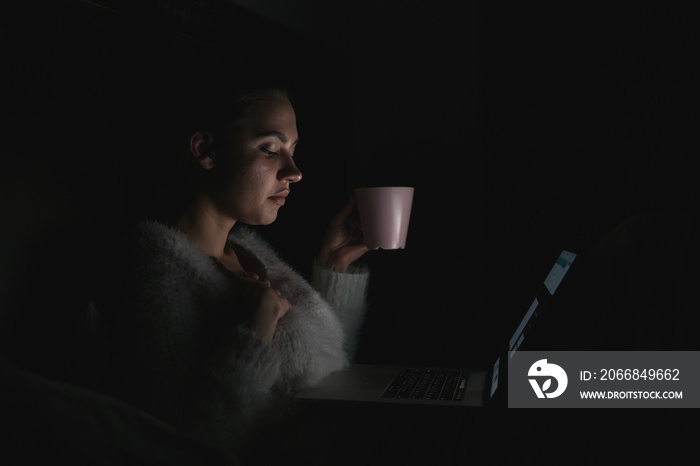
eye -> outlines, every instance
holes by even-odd
[[[278,154],[278,152],[274,150],[266,148],[267,147],[260,147],[260,150],[265,154],[268,156],[273,156]]]

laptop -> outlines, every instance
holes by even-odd
[[[514,355],[532,331],[544,308],[554,294],[576,258],[576,254],[562,250],[515,330],[494,360],[493,365],[486,370],[475,370],[451,367],[416,367],[364,364],[351,364],[347,369],[331,373],[314,386],[303,390],[295,395],[298,400],[308,402],[330,402],[371,403],[473,408],[490,406],[498,399],[504,400],[506,396],[500,395],[504,390],[508,359]]]

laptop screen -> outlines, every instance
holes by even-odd
[[[543,306],[547,300],[547,295],[552,296],[568,271],[577,255],[566,250],[562,250],[557,260],[546,277],[536,296],[509,341],[507,346],[511,358],[523,341],[529,325],[535,315],[537,310]],[[500,355],[495,362],[491,372],[490,389],[489,397],[492,398],[497,390],[501,373],[502,363]],[[543,292],[543,288],[547,290]]]
[[[489,397],[492,399],[498,387],[499,378],[500,372],[500,355],[494,364],[493,369],[491,373],[490,392]]]
[[[577,255],[566,250],[562,250],[557,260],[543,282],[544,287],[550,296],[554,294],[559,285],[568,271]],[[508,347],[511,352],[511,356],[520,346],[525,337],[525,332],[534,315],[541,304],[539,298],[535,297],[531,305],[510,339]]]
[[[563,250],[561,253],[557,261],[554,265],[544,281],[544,285],[552,296],[553,295],[575,258],[576,254]]]

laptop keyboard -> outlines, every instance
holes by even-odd
[[[382,395],[385,398],[406,398],[451,401],[458,401],[463,399],[468,377],[468,372],[428,369],[403,369],[394,379]]]

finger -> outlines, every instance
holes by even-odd
[[[267,288],[271,286],[269,282],[270,281],[257,279],[246,275],[238,274],[234,274],[235,282],[242,286],[246,287],[250,287],[256,289],[263,289]]]
[[[348,218],[347,222],[351,230],[356,231],[361,231],[362,227],[359,215],[357,212],[353,212]]]
[[[283,302],[283,306],[282,306],[280,318],[284,317],[292,308],[292,304],[286,299],[282,298]]]
[[[355,244],[347,247],[344,252],[346,258],[350,259],[350,262],[353,262],[361,257],[370,250],[364,242],[363,243]]]
[[[333,219],[333,223],[336,224],[345,222],[346,220],[351,214],[355,208],[356,204],[354,195],[351,195],[347,202],[345,204],[335,216]]]

